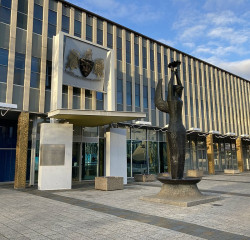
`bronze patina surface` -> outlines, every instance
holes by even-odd
[[[183,178],[185,158],[186,136],[186,130],[182,122],[182,112],[183,102],[181,98],[183,87],[179,77],[177,68],[182,63],[179,61],[174,61],[167,66],[171,69],[171,78],[168,84],[168,92],[167,101],[164,101],[162,97],[162,80],[159,80],[156,90],[155,99],[155,104],[158,109],[163,112],[169,113],[170,118],[167,135],[167,139],[169,144],[170,157],[171,167],[171,171],[172,179],[181,179]],[[175,78],[177,83],[175,86]]]

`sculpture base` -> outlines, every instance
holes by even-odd
[[[160,177],[157,179],[163,183],[161,190],[158,194],[151,196],[139,198],[142,200],[153,202],[161,203],[179,206],[188,207],[206,203],[219,200],[221,196],[209,195],[205,195],[200,192],[196,184],[201,181],[201,178],[193,178],[177,179],[173,179],[165,177]]]

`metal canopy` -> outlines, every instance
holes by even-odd
[[[65,120],[72,124],[77,125],[88,127],[93,127],[107,125],[109,124],[121,122],[133,120],[146,117],[146,113],[136,112],[119,112],[115,111],[85,110],[80,110],[62,109],[59,109],[48,112],[48,117],[51,118],[60,119]]]

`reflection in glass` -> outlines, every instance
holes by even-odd
[[[143,174],[147,173],[147,168],[146,151],[146,141],[132,141],[132,165],[133,177],[135,173],[136,174]]]
[[[151,174],[155,174],[159,173],[159,169],[158,165],[159,167],[158,158],[158,146],[157,142],[153,142],[149,141],[148,144],[148,150],[149,166],[149,173]]]
[[[96,143],[83,143],[82,152],[82,180],[93,180],[97,175],[97,170],[98,162],[97,158],[98,150],[98,144]]]

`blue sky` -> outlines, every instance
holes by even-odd
[[[250,0],[152,0],[67,0],[75,4],[129,28],[175,48],[211,63],[247,79],[250,79]]]

